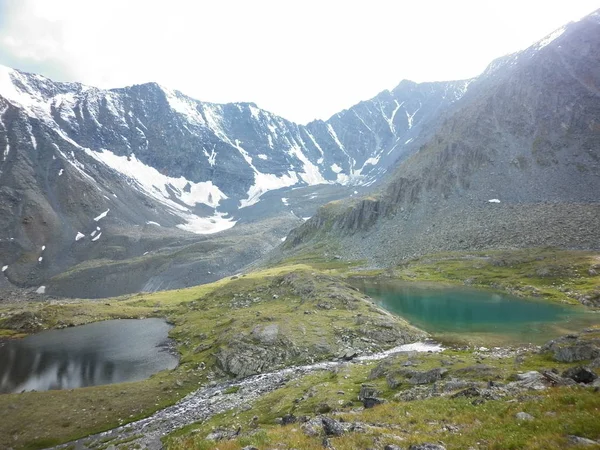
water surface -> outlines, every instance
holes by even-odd
[[[161,370],[176,368],[179,359],[169,348],[168,332],[171,327],[162,319],[153,318],[141,320],[128,319],[104,321],[76,327],[42,332],[19,340],[0,341],[0,393],[5,393],[35,390],[67,389],[106,384],[142,380]]]
[[[535,299],[525,299],[499,292],[429,283],[421,283],[390,281],[362,282],[359,287],[385,309],[404,318],[413,324],[431,333],[446,334],[504,335],[507,340],[540,343],[569,331],[578,331],[582,328],[600,322],[600,316],[581,307],[563,305]]]

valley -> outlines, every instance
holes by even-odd
[[[493,61],[481,75],[468,80],[416,83],[406,80],[327,119],[298,125],[247,102],[220,104],[203,102],[154,82],[106,90],[0,66],[0,389],[0,449],[303,449],[322,448],[396,450],[600,448],[600,87],[600,15],[597,11],[552,33],[526,49]]]

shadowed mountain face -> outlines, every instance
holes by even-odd
[[[600,242],[600,13],[596,12],[581,21],[568,25],[526,50],[497,60],[479,77],[473,81],[464,97],[440,120],[417,152],[398,166],[377,194],[365,199],[344,202],[324,207],[304,225],[293,231],[286,242],[287,250],[295,250],[316,240],[333,240],[340,243],[342,253],[349,258],[366,258],[377,264],[386,265],[403,259],[438,251],[510,247],[553,246],[572,248],[599,248]]]
[[[232,274],[278,245],[288,232],[314,213],[317,207],[331,200],[360,194],[376,183],[395,161],[413,152],[421,132],[464,94],[469,82],[425,83],[402,82],[398,87],[333,116],[328,122],[316,121],[302,127],[247,103],[219,105],[201,102],[153,83],[112,90],[102,90],[75,83],[59,83],[37,75],[0,67],[0,267],[4,268],[0,286],[41,287],[48,294],[94,297],[138,291],[189,286]]]

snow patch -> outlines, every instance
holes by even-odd
[[[46,290],[46,286],[43,285],[39,287],[38,288],[35,292],[37,294],[45,294]]]
[[[197,108],[197,104],[191,99],[177,91],[172,91],[169,89],[161,87],[166,97],[170,107],[175,111],[183,116],[189,122],[193,124],[204,124],[205,122]]]
[[[45,251],[46,247],[44,244],[41,248],[42,251]]]
[[[408,122],[408,129],[412,129],[413,125],[413,118],[420,108],[419,108],[411,114],[407,113],[409,112],[405,110]]]
[[[345,152],[344,146],[342,144],[339,140],[337,135],[331,124],[327,124],[327,129],[330,135],[341,150]]]
[[[208,217],[202,217],[194,216],[190,217],[186,223],[177,225],[177,228],[197,234],[212,234],[232,228],[237,222],[231,218],[224,217],[226,213],[215,212],[215,215]]]
[[[415,138],[411,138],[404,142],[405,145],[411,143],[414,139]]]
[[[289,198],[281,198],[282,203],[287,206],[289,206],[288,199]]]
[[[8,265],[4,265],[1,270],[1,272],[5,272],[8,268],[9,267]]]
[[[199,203],[216,208],[222,200],[229,198],[211,181],[206,181],[195,183],[189,181],[183,177],[175,178],[164,175],[154,168],[139,161],[133,153],[129,158],[122,156],[118,156],[105,148],[99,153],[86,148],[86,153],[101,162],[134,181],[140,190],[162,203],[167,205],[176,210],[187,211],[185,207],[173,200],[174,197],[189,206],[194,206]]]
[[[99,234],[92,239],[92,242],[95,242],[96,241],[101,237],[102,233],[101,231]]]
[[[318,164],[322,164],[324,159],[324,153],[322,149],[316,141],[312,134],[309,132],[305,130],[310,140],[312,141],[313,145],[317,148],[321,155],[321,156],[317,161]]]
[[[79,232],[78,232],[75,238],[75,241],[78,241],[86,236],[83,233]]]
[[[60,169],[58,175],[58,176],[62,176],[64,172],[64,169]]]
[[[261,154],[257,155],[258,158],[262,160],[267,160],[268,158],[268,156],[264,154]]]
[[[208,158],[208,162],[212,168],[216,163],[216,154],[215,147],[213,147],[213,149],[211,153],[210,154],[204,149],[203,148],[205,156]]]
[[[41,262],[43,261],[43,257],[41,255],[38,259],[38,262],[42,263]]]
[[[300,177],[307,185],[328,184],[328,181],[324,178],[320,172],[318,167],[310,161],[302,151],[299,146],[293,144],[288,153],[290,156],[294,156],[298,159],[303,163],[303,172],[298,174]]]
[[[567,28],[563,27],[557,30],[556,30],[544,38],[536,44],[537,51],[538,50],[539,50],[546,46],[563,34],[566,29]]]
[[[491,199],[487,201],[490,203],[500,203],[502,202],[498,199]]]
[[[254,172],[254,183],[249,189],[247,193],[247,198],[240,201],[239,209],[247,207],[255,204],[259,201],[261,196],[268,191],[291,186],[297,184],[299,181],[297,174],[289,170],[287,175],[278,176],[273,174],[266,174],[259,171],[256,168],[253,164],[252,158],[241,145],[240,141],[236,139],[234,146],[237,149]]]
[[[255,120],[259,120],[260,116],[260,110],[257,108],[251,105],[249,105],[249,108],[251,115]]]
[[[99,215],[93,219],[93,220],[97,222],[102,219],[105,218],[110,210],[110,208],[104,212]]]
[[[334,163],[335,164],[331,165],[331,169],[334,173],[338,174],[342,172],[342,168],[338,165]]]
[[[162,226],[158,223],[153,221],[147,221],[146,224],[149,225],[160,226],[158,227]]]

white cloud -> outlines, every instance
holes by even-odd
[[[577,19],[597,7],[596,1],[580,0],[576,2],[522,1],[487,2],[462,0],[412,3],[377,0],[367,2],[307,0],[303,1],[227,0],[213,2],[129,0],[21,0],[5,3],[0,31],[0,63],[9,63],[53,77],[78,81],[102,87],[116,87],[149,81],[157,81],[201,100],[218,102],[249,101],[292,120],[303,122],[315,117],[324,118],[386,88],[393,88],[403,78],[424,81],[466,78],[478,74],[494,58],[527,46],[570,20]]]

